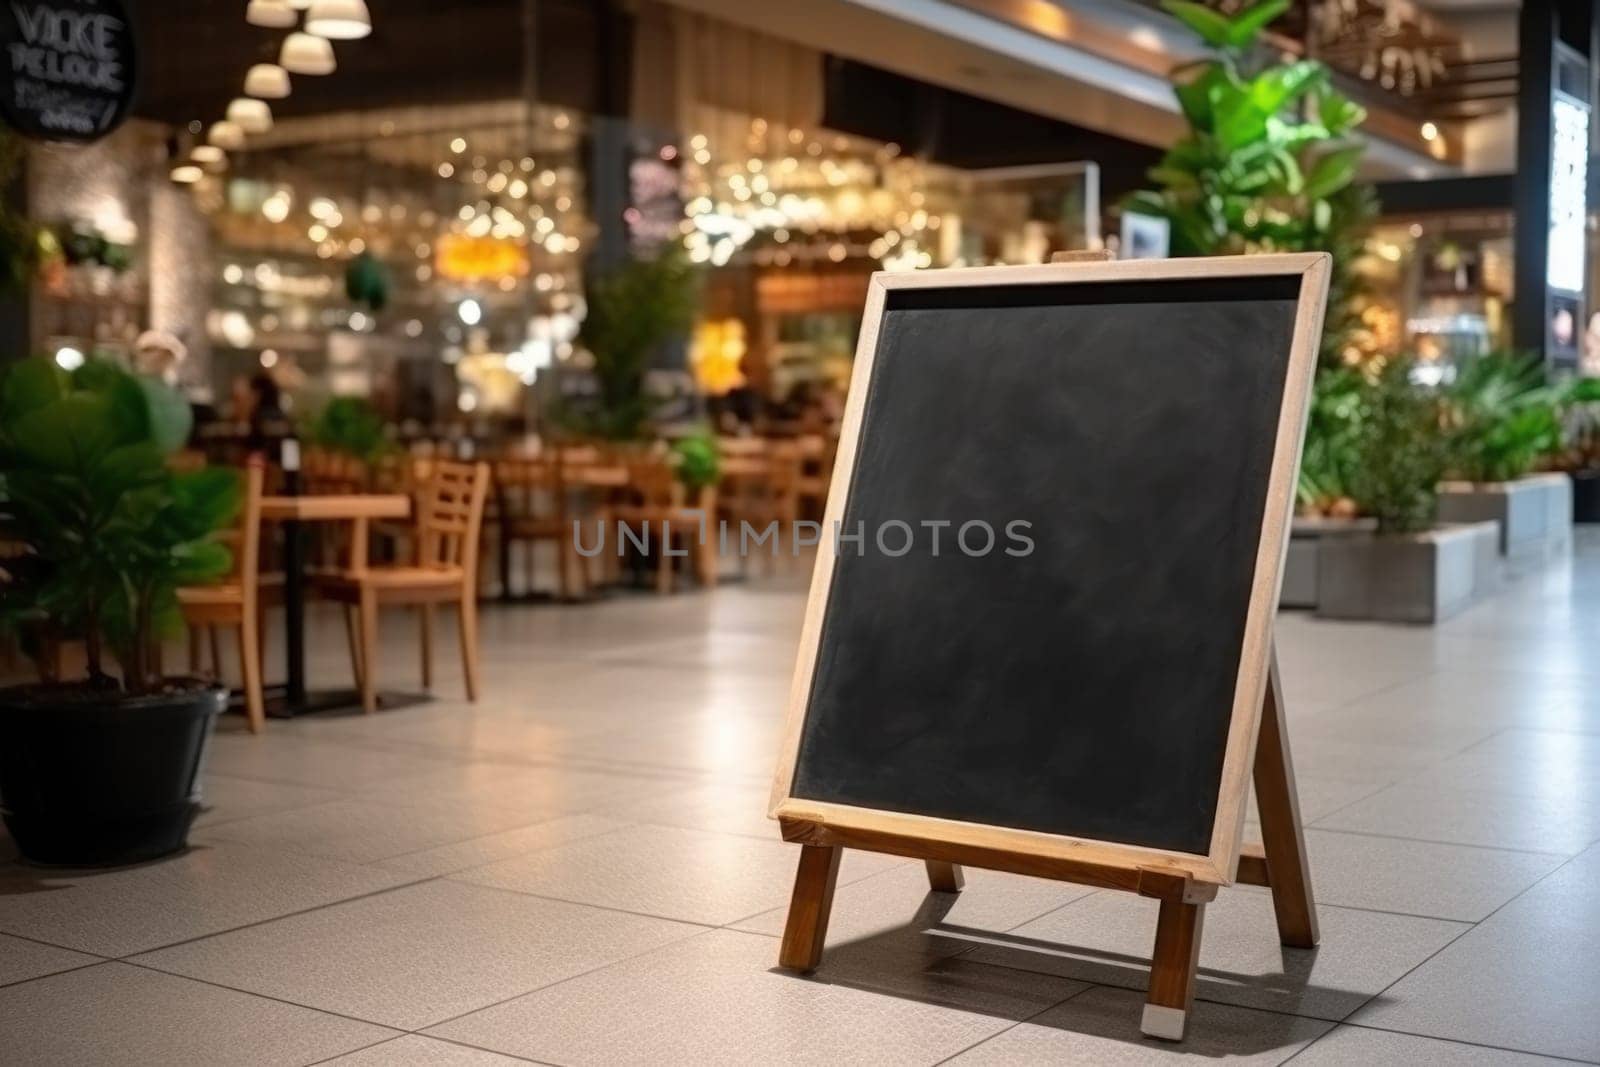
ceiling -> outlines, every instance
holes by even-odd
[[[365,40],[335,43],[338,68],[330,77],[293,77],[294,92],[288,99],[271,102],[275,114],[287,117],[380,106],[397,107],[520,96],[524,87],[526,43],[522,0],[383,0],[371,4],[375,32]],[[261,29],[245,23],[242,3],[226,4],[211,0],[133,0],[132,6],[142,64],[135,114],[172,123],[214,120],[239,91],[246,69],[255,62],[274,61],[286,31]],[[538,0],[537,51],[538,93],[545,102],[588,110],[598,84],[595,46],[603,29],[596,5],[585,0]]]

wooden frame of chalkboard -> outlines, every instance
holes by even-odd
[[[992,267],[875,275],[869,288],[835,469],[805,615],[770,809],[785,838],[804,846],[780,962],[804,971],[818,964],[842,847],[851,847],[925,859],[935,890],[959,890],[962,864],[1136,892],[1162,901],[1145,1031],[1156,1036],[1181,1037],[1193,986],[1201,914],[1218,887],[1240,880],[1273,888],[1283,943],[1310,947],[1317,935],[1272,645],[1272,630],[1331,262],[1321,253],[1179,260],[1079,261],[1041,266]],[[1091,286],[1161,283],[1202,285],[1220,279],[1232,286],[1253,281],[1276,292],[1292,291],[1293,320],[1266,478],[1265,494],[1208,847],[1189,850],[978,822],[802,796],[795,789],[821,648],[839,566],[832,531],[844,520],[858,477],[858,449],[871,405],[874,369],[886,307],[898,292],[927,294],[970,287]],[[1258,791],[1265,846],[1240,846],[1252,772]]]

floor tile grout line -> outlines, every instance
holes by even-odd
[[[1588,1060],[1544,1052],[1535,1052],[1525,1049],[1445,1037],[1388,1027],[1344,1021],[1339,1023],[1317,1039],[1319,1041],[1342,1028],[1356,1029],[1423,1039],[1453,1045],[1512,1053],[1516,1055],[1546,1058],[1566,1063],[1589,1064],[1600,1063],[1600,1059]],[[1303,1050],[1296,1051],[1295,1056],[1299,1055]]]
[[[1499,913],[1571,864],[1584,853],[1580,852],[1570,857],[1495,908],[1481,920],[1471,924],[1463,931],[1381,989],[1375,992],[1349,1013],[1345,1018],[1351,1019],[1368,1006],[1432,961],[1464,937],[1468,936]]]
[[[703,930],[714,930],[724,928],[717,924],[645,912],[641,912],[614,906],[590,903],[569,898],[511,888],[506,886],[477,882],[448,875],[442,875],[430,880],[444,881],[459,885],[553,903],[586,908],[633,917],[693,926]]]
[[[1578,853],[1553,852],[1546,850],[1534,850],[1502,846],[1385,834],[1371,831],[1338,828],[1310,824],[1303,828],[1309,831],[1326,834],[1405,842],[1528,856],[1539,856],[1566,861]],[[1587,845],[1580,852],[1587,849]]]
[[[1382,833],[1371,831],[1346,829],[1320,825],[1320,820],[1304,828],[1306,829],[1421,844],[1444,845],[1537,856],[1560,857],[1565,863],[1588,849],[1592,843],[1587,843],[1575,853],[1561,853],[1496,845],[1485,845],[1476,843]]]
[[[412,880],[355,895],[268,917],[224,929],[201,934],[152,947],[138,950],[107,958],[116,961],[128,962],[136,956],[173,949],[212,938],[234,933],[275,922],[301,916],[345,904],[363,900],[430,882],[440,880],[436,877],[420,877]]]
[[[395,1037],[402,1036],[413,1031],[327,1008],[288,999],[284,997],[243,988],[211,979],[169,970],[132,959],[106,961],[112,964],[119,964],[181,980],[200,984],[246,996],[274,1002],[395,1032]]]
[[[434,1037],[430,1031],[526,997],[547,991],[561,985],[681,944],[717,931],[717,928],[703,928],[621,958],[603,963],[584,971],[515,994],[411,1031],[422,1036]],[[484,1049],[488,1051],[499,1051],[494,1049]]]
[[[518,832],[565,819],[591,815],[602,818],[610,818],[624,825],[591,834],[556,842],[550,845],[540,846],[499,859],[439,874],[433,877],[448,877],[453,874],[519,858],[566,845],[590,841],[630,828],[638,823],[610,816],[603,816],[591,811],[559,813],[550,818],[542,819],[523,825],[473,836],[455,841],[449,841],[360,863],[359,866],[378,867],[392,861]]]
[[[93,956],[102,961],[115,960],[117,957],[82,949],[75,948],[39,938],[33,935],[16,933],[8,928],[0,927],[0,934],[41,945],[80,954]]]
[[[5,989],[26,984],[30,982],[39,981],[78,971],[120,961],[102,957],[97,957],[89,961],[46,973],[33,975],[29,977],[6,982],[0,982],[0,989]]]
[[[1010,1024],[997,1031],[934,1062],[930,1067],[941,1067],[985,1044],[995,1040],[1025,1024],[1046,1014],[1099,987],[1095,983],[1079,982],[1082,987],[1074,991],[1055,1003],[1046,1006],[1021,1019],[1012,1020]]]

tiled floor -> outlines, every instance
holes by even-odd
[[[1405,1063],[1510,1065],[1600,1058],[1600,545],[1434,630],[1330,624],[1291,614],[1280,623],[1280,648],[1325,943],[1314,953],[1279,948],[1263,890],[1225,889],[1206,921],[1197,1009],[1186,1044],[1159,1047],[1136,1032],[1156,909],[1141,898],[973,870],[960,898],[929,894],[921,865],[860,853],[845,860],[825,964],[811,980],[774,969],[795,854],[763,816],[804,593],[802,573],[667,598],[622,595],[592,606],[491,608],[485,620],[486,700],[465,705],[453,663],[441,669],[436,702],[389,712],[274,722],[260,739],[225,721],[210,760],[207,811],[182,858],[114,872],[46,872],[0,863],[0,1062],[23,1064],[606,1064],[1136,1064],[1180,1056],[1313,1065]],[[408,620],[386,621],[382,669],[391,686],[411,685],[416,663]],[[346,678],[342,633],[321,618],[312,643],[316,677],[333,684]]]

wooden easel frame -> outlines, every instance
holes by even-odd
[[[1206,259],[1110,262],[1095,254],[1045,266],[999,267],[873,275],[866,304],[836,466],[841,473],[830,488],[824,528],[843,520],[887,294],[895,288],[1181,280],[1215,277],[1299,276],[1301,284],[1210,848],[1200,855],[809,800],[791,793],[835,559],[830,538],[823,538],[818,552],[789,702],[786,730],[775,776],[770,816],[779,821],[783,838],[803,845],[780,956],[781,966],[807,972],[819,963],[842,852],[847,847],[924,859],[934,891],[960,891],[963,864],[1137,893],[1160,901],[1149,991],[1141,1028],[1152,1037],[1181,1040],[1193,998],[1204,906],[1234,880],[1271,887],[1282,944],[1306,948],[1316,946],[1318,933],[1271,633],[1279,591],[1307,406],[1328,283],[1329,257],[1320,253]],[[1240,847],[1250,777],[1254,777],[1264,842]]]

